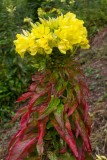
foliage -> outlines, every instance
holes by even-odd
[[[33,72],[33,68],[29,65],[28,64],[29,60],[26,58],[23,62],[20,57],[15,54],[13,40],[15,37],[16,32],[19,31],[19,27],[20,25],[24,27],[23,28],[27,27],[23,24],[23,19],[25,16],[29,16],[31,14],[27,7],[26,0],[19,0],[15,1],[11,0],[1,0],[0,3],[0,69],[1,67],[0,72],[0,122],[2,125],[2,122],[9,118],[10,118],[14,115],[13,114],[14,103],[11,101],[15,101],[19,95],[21,92],[22,94],[22,90],[26,90],[27,85],[28,87],[28,83],[30,80],[30,76]],[[26,8],[23,11],[22,7]],[[24,78],[27,77],[27,79]],[[23,7],[22,5],[23,3]]]
[[[13,120],[15,120],[21,116],[21,121],[20,123],[21,127],[20,129],[13,138],[10,144],[9,148],[10,152],[7,160],[11,159],[12,160],[24,157],[31,151],[35,150],[34,144],[36,144],[37,150],[39,155],[44,156],[50,149],[55,152],[58,157],[58,152],[66,152],[66,150],[69,147],[71,151],[75,156],[78,160],[78,153],[82,160],[82,155],[86,150],[90,153],[91,150],[88,136],[90,135],[90,121],[89,116],[87,112],[87,103],[85,102],[84,95],[88,92],[87,87],[84,83],[80,77],[81,77],[82,72],[77,64],[66,61],[65,67],[56,68],[52,70],[54,71],[48,70],[45,73],[39,72],[32,77],[33,82],[30,87],[28,91],[18,98],[17,102],[28,100],[27,104],[17,112]],[[47,144],[49,144],[48,149],[44,152],[45,148],[43,147]],[[59,139],[58,133],[64,141],[60,142],[60,137]],[[69,145],[66,146],[65,141]],[[21,151],[19,154],[19,147]],[[62,58],[66,58],[63,55]],[[88,115],[88,120],[86,119]],[[66,148],[64,151],[63,148]],[[70,70],[72,67],[72,71]]]
[[[107,20],[107,11],[105,5],[107,5],[107,0],[95,0],[93,3],[93,0],[88,1],[89,0],[86,0],[86,1],[82,0],[80,4],[79,0],[77,0],[74,6],[75,13],[84,20],[90,36],[91,37],[103,27],[106,26]]]
[[[35,25],[31,23],[32,27],[31,32],[23,31],[24,35],[17,34],[17,40],[15,40],[16,50],[23,58],[26,51],[30,53],[35,58],[35,62],[37,65],[43,61],[44,59],[45,67],[40,67],[37,72],[32,78],[32,82],[27,92],[21,95],[16,102],[24,102],[24,107],[18,110],[12,121],[14,121],[19,118],[21,118],[20,123],[20,129],[13,137],[10,143],[9,148],[9,152],[7,160],[30,159],[34,158],[42,160],[46,158],[51,159],[64,159],[65,155],[68,159],[77,160],[85,160],[86,158],[90,160],[93,159],[90,155],[91,149],[89,138],[90,134],[91,124],[90,118],[88,112],[88,106],[85,99],[88,94],[88,88],[84,80],[85,77],[78,63],[72,60],[72,55],[75,51],[75,49],[80,47],[87,48],[89,47],[87,37],[87,33],[82,21],[77,19],[74,14],[68,12],[67,14],[57,17],[59,18],[46,20],[47,19],[40,19],[42,23],[36,23]],[[64,41],[68,45],[61,44]],[[62,32],[67,34],[61,36]],[[70,45],[73,45],[71,50]],[[74,27],[76,24],[77,28]]]

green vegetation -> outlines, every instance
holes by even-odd
[[[15,38],[16,33],[19,31],[20,26],[22,26],[24,28],[27,26],[24,26],[23,21],[24,17],[32,15],[28,10],[26,0],[14,1],[10,0],[6,1],[5,0],[1,0],[0,5],[0,52],[0,99],[0,114],[1,124],[4,120],[5,122],[5,118],[11,118],[11,117],[13,113],[13,109],[15,105],[14,103],[18,96],[22,93],[22,88],[24,91],[27,86],[28,81],[30,80],[30,76],[33,71],[32,70],[30,65],[29,67],[29,60],[27,59],[23,61],[22,61],[20,57],[15,54],[14,45],[13,46],[13,41]],[[25,8],[23,11],[23,7]]]

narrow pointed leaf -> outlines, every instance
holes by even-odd
[[[48,156],[49,160],[58,160],[58,159],[54,152],[48,151]]]
[[[33,106],[39,98],[43,96],[49,92],[50,88],[50,87],[51,86],[47,87],[48,88],[44,91],[43,92],[34,94],[30,100],[28,105],[29,113],[30,113]]]
[[[28,106],[26,106],[18,110],[14,117],[13,116],[12,122],[13,122],[23,115],[25,113],[28,111]]]
[[[88,135],[87,130],[85,127],[85,126],[80,117],[77,111],[76,110],[74,116],[73,114],[73,119],[75,124],[78,129],[83,140],[88,152],[90,153],[91,151],[91,147]]]
[[[27,152],[30,147],[34,144],[37,138],[36,137],[31,139],[29,139],[31,140],[27,139],[23,141],[17,140],[16,142],[10,151],[8,156],[6,160],[19,160],[23,155],[24,154],[25,156],[25,152],[27,156],[28,152]]]
[[[60,100],[57,96],[56,98],[52,97],[50,102],[47,108],[44,112],[38,119],[39,120],[40,120],[47,116],[52,112],[56,110],[57,107],[60,102]]]
[[[29,115],[28,111],[27,113],[25,113],[22,117],[20,122],[21,128],[27,127],[25,126],[27,125],[30,118]]]
[[[29,90],[30,92],[34,92],[36,88],[38,83],[35,82],[31,84]]]
[[[77,159],[78,159],[78,155],[79,157],[78,152],[78,151],[75,143],[73,139],[73,142],[72,140],[73,137],[71,138],[65,128],[64,132],[63,130],[62,132],[61,127],[59,127],[59,125],[54,121],[56,120],[51,119],[51,122],[57,131],[66,143],[67,143],[71,150],[74,154]]]
[[[20,129],[12,138],[9,144],[8,149],[9,149],[9,151],[12,146],[12,144],[13,146],[17,138],[18,133],[19,135]]]
[[[71,116],[73,112],[74,112],[78,105],[76,102],[73,106],[71,106],[68,112],[68,116]]]
[[[84,121],[86,121],[88,114],[88,105],[85,100],[81,103],[83,104],[84,111],[85,109]]]
[[[37,94],[33,95],[29,102],[28,107],[28,108],[30,111],[32,107],[36,102],[41,95],[40,94]]]
[[[28,92],[23,94],[17,99],[16,103],[17,102],[19,102],[24,101],[31,97],[34,93],[35,92]]]
[[[48,117],[44,118],[46,119],[40,120],[38,122],[38,143],[39,145],[42,141],[45,133],[46,126],[47,120],[48,122]]]
[[[69,103],[68,101],[67,101],[64,106],[64,112],[66,113],[68,109]]]
[[[63,147],[60,151],[60,152],[58,153],[63,154],[67,151],[66,147]]]

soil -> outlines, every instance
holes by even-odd
[[[90,115],[92,119],[92,131],[90,139],[91,141],[93,155],[103,155],[107,157],[107,28],[104,29],[96,35],[91,44],[91,49],[87,51],[81,51],[77,59],[79,60],[82,65],[83,69],[85,72],[87,78],[87,82],[89,87],[90,93],[90,97],[88,101]]]
[[[96,35],[92,42],[91,48],[87,51],[80,51],[80,53],[74,58],[80,62],[86,74],[87,80],[88,86],[89,84],[90,95],[90,99],[88,100],[89,108],[90,115],[92,119],[92,131],[90,139],[91,141],[93,155],[103,155],[107,157],[107,37],[107,28],[105,28],[105,29]],[[16,131],[18,127],[18,123],[15,124],[15,126],[9,124],[11,123],[6,123],[0,130],[0,160],[4,160],[6,156],[7,152],[7,147],[10,140],[12,136]]]

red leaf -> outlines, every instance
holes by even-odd
[[[9,151],[12,146],[12,144],[13,146],[17,138],[18,133],[19,135],[20,129],[12,138],[9,144],[8,150],[9,148]]]
[[[35,82],[31,84],[29,90],[30,92],[34,92],[38,84],[38,83]]]
[[[22,117],[20,122],[21,128],[27,127],[25,126],[27,125],[30,118],[29,115],[28,111],[27,113],[25,113]]]
[[[33,92],[27,92],[23,94],[17,99],[16,103],[17,102],[19,102],[24,101],[29,98],[35,93]]]
[[[88,135],[87,130],[85,127],[85,126],[80,117],[77,111],[76,110],[74,116],[73,114],[73,119],[75,124],[78,129],[83,140],[88,152],[90,153],[91,151],[91,147]]]
[[[69,103],[68,101],[67,101],[64,106],[64,112],[66,113],[68,109]]]
[[[84,121],[86,121],[88,114],[88,105],[85,100],[83,102],[82,100],[82,105],[85,111]]]
[[[22,139],[27,128],[28,127],[23,127],[17,135],[17,139],[19,137],[21,139]]]
[[[88,110],[88,106],[86,102],[85,102],[86,104],[85,108],[83,105],[85,104],[80,104],[82,105],[78,108],[82,116],[82,118],[87,129],[88,133],[88,135],[90,135],[91,129],[91,124],[92,126],[90,115],[89,117]],[[85,101],[85,100],[84,99],[84,101]]]
[[[71,106],[68,112],[68,116],[71,116],[73,112],[74,112],[78,105],[76,102],[73,106]]]
[[[66,130],[66,128],[63,132],[61,129],[57,123],[57,122],[54,121],[56,120],[51,119],[51,122],[57,131],[64,140],[68,145],[73,153],[74,153],[75,156],[78,160],[78,152],[77,147],[75,141],[73,137],[70,137],[70,136]]]
[[[76,138],[78,138],[79,134],[80,133],[78,128],[76,127],[75,131],[76,135]]]
[[[14,117],[13,116],[12,122],[13,122],[18,118],[24,114],[24,113],[28,111],[28,106],[26,106],[18,110]]]
[[[45,133],[46,126],[47,120],[48,122],[48,117],[44,118],[43,120],[39,120],[38,123],[38,144],[41,144]]]
[[[29,102],[28,107],[29,111],[29,115],[30,114],[32,106],[33,106],[41,95],[40,94],[36,94],[34,95],[33,95]]]
[[[73,135],[71,128],[71,125],[68,117],[66,115],[66,119],[65,126],[67,130],[70,137],[71,141],[74,145],[75,147],[76,145],[76,143],[74,138]]]
[[[67,151],[66,148],[67,147],[63,147],[60,151],[60,152],[58,153],[63,154]]]
[[[68,117],[66,115],[65,124],[66,129],[71,130],[71,125]]]
[[[33,106],[36,102],[38,99],[39,98],[42,96],[43,96],[49,92],[50,88],[50,87],[49,85],[43,93],[43,91],[40,93],[38,93],[34,94],[30,100],[28,105],[29,113],[29,115]]]
[[[88,134],[90,137],[92,123],[91,120],[90,116],[88,114],[87,119],[85,124],[87,128]]]
[[[25,141],[20,141],[19,139],[16,141],[14,145],[10,150],[8,157],[7,156],[6,160],[19,160],[24,156],[22,155],[26,156],[28,153],[29,148],[34,144],[37,139],[37,137],[30,139],[23,140]]]
[[[82,94],[84,90],[84,92],[85,96],[89,97],[89,90],[88,86],[83,80],[79,80],[79,83],[78,81]]]
[[[44,103],[38,105],[32,108],[31,112],[36,113],[34,112],[39,112],[43,113],[46,109],[48,105],[48,102],[44,102]]]
[[[14,144],[19,137],[21,139],[23,137],[25,137],[23,136],[28,137],[29,137],[29,135],[31,136],[35,134],[31,133],[30,134],[26,136],[24,134],[24,132],[29,128],[27,127],[28,128],[23,128],[23,129],[18,131],[12,138],[9,144],[8,150],[9,149],[10,150],[13,145],[14,147]]]
[[[78,148],[79,152],[79,160],[85,160],[85,148],[84,144]]]
[[[32,81],[39,81],[40,82],[44,79],[45,75],[46,74],[40,73],[38,71],[38,73],[32,76]]]

